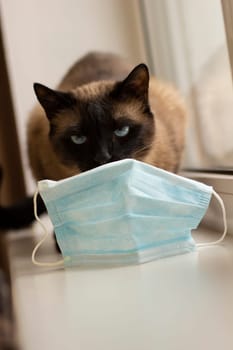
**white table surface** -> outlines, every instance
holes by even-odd
[[[29,234],[17,234],[9,237],[14,299],[19,338],[22,350],[156,350],[220,350],[233,350],[233,237],[228,237],[221,246],[203,248],[196,253],[190,253],[135,266],[99,269],[74,268],[65,270],[41,268],[32,266],[30,253],[36,240]],[[52,238],[41,251],[41,259],[56,258]],[[215,234],[199,233],[199,238],[215,239]]]

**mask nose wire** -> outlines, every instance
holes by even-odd
[[[37,211],[37,199],[39,192],[38,190],[37,190],[34,195],[33,199],[34,209],[34,215],[37,221],[40,225],[42,228],[44,232],[44,236],[42,238],[37,244],[33,250],[31,260],[32,258],[32,263],[38,266],[49,267],[51,267],[63,265],[64,261],[64,259],[54,262],[41,262],[36,259],[36,254],[40,246],[42,245],[49,235],[49,233],[43,222],[42,222],[38,216]]]
[[[227,233],[227,225],[226,212],[224,204],[222,199],[213,189],[213,195],[217,200],[220,206],[221,206],[223,217],[224,230],[222,236],[217,240],[209,243],[207,242],[203,243],[199,243],[198,242],[197,247],[202,247],[207,246],[216,245],[220,243],[224,240]]]

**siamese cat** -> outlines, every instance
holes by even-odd
[[[140,64],[134,67],[116,55],[104,53],[89,53],[72,66],[55,91],[39,83],[34,84],[35,93],[39,103],[32,112],[29,119],[27,135],[28,145],[28,153],[32,172],[36,180],[47,179],[58,180],[81,173],[107,163],[127,158],[136,159],[171,172],[177,172],[180,165],[184,144],[186,112],[183,101],[178,92],[169,84],[159,81],[154,77],[150,77],[146,64]],[[0,208],[0,228],[17,228],[27,225],[33,221],[32,199],[28,198],[22,203],[10,208]],[[41,198],[38,206],[39,214],[45,210]]]

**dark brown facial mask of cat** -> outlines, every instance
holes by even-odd
[[[147,67],[143,64],[139,64],[122,82],[106,81],[100,81],[80,86],[71,91],[60,91],[52,90],[40,84],[34,84],[35,93],[40,103],[44,109],[50,124],[50,130],[49,137],[54,151],[62,163],[69,167],[77,166],[82,172],[96,167],[102,164],[127,158],[132,158],[139,159],[147,153],[151,146],[154,136],[154,119],[148,101],[149,74]]]

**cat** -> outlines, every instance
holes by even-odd
[[[86,55],[73,65],[55,90],[38,83],[34,83],[34,90],[39,103],[33,110],[30,116],[27,130],[28,152],[32,172],[36,180],[49,179],[58,180],[81,173],[107,163],[127,158],[136,159],[171,172],[177,172],[181,162],[185,139],[186,109],[182,98],[174,87],[155,78],[150,76],[147,66],[142,63],[134,67],[120,57],[114,54],[93,52]],[[33,220],[32,209],[32,199],[28,198],[25,206],[26,224]],[[17,208],[0,208],[0,226],[7,227],[2,215],[2,210],[9,211]],[[39,204],[39,214],[45,210],[41,198]],[[22,222],[17,226],[23,226]],[[11,222],[15,221],[12,216]]]

